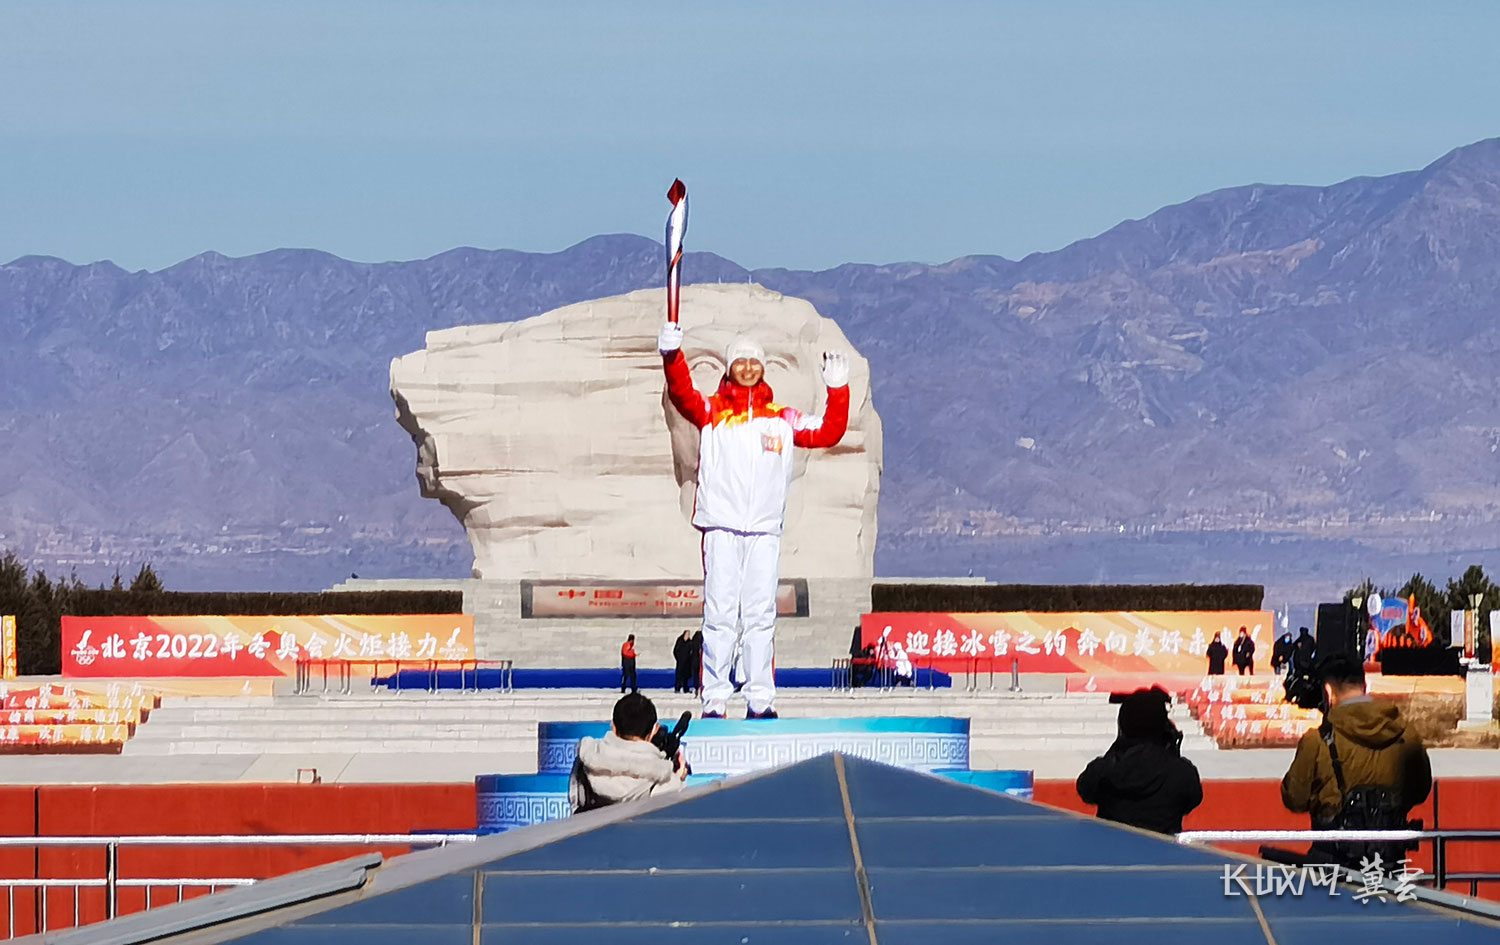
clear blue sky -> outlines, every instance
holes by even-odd
[[[315,247],[360,260],[421,258],[459,245],[553,251],[600,232],[661,233],[669,181],[680,174],[693,196],[689,249],[715,251],[748,266],[824,267],[847,261],[939,261],[975,252],[1016,256],[1057,247],[1207,190],[1252,182],[1323,183],[1420,167],[1453,147],[1500,134],[1500,4],[1489,2],[1040,2],[528,3],[410,0],[205,2],[10,0],[0,6],[0,261],[30,253],[156,269],[209,249],[237,256],[284,246]]]

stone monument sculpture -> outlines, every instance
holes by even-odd
[[[428,333],[425,348],[392,361],[390,378],[397,419],[417,445],[417,476],[423,495],[442,501],[464,525],[473,550],[476,579],[701,579],[700,534],[691,524],[699,432],[667,404],[656,336],[662,321],[661,290],[653,289],[568,306],[519,322],[454,328]],[[819,414],[825,394],[817,371],[823,350],[850,351],[851,401],[848,432],[836,449],[798,453],[782,545],[781,573],[788,578],[871,578],[882,462],[881,424],[871,399],[868,367],[833,321],[819,315],[810,303],[751,284],[708,284],[682,288],[687,357],[698,388],[711,390],[725,371],[721,355],[732,336],[751,333],[766,349],[766,378],[780,403]]]

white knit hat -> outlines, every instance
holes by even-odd
[[[764,364],[765,358],[764,350],[760,344],[746,336],[740,335],[731,340],[726,350],[724,362],[726,367],[741,359],[753,360]]]

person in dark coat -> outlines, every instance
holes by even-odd
[[[1253,675],[1253,660],[1255,649],[1255,644],[1248,634],[1248,629],[1242,625],[1233,648],[1233,660],[1239,675]]]
[[[1286,632],[1274,642],[1271,663],[1273,673],[1282,674],[1291,661],[1293,648],[1293,641],[1290,632]]]
[[[674,692],[688,693],[694,690],[693,674],[695,658],[692,632],[685,629],[679,638],[674,642],[673,655],[676,668],[674,686]]]
[[[1292,657],[1294,662],[1302,662],[1310,666],[1314,661],[1316,650],[1316,640],[1312,637],[1308,628],[1304,626],[1299,628],[1299,635],[1293,643]]]
[[[691,677],[693,685],[693,692],[700,697],[702,693],[702,668],[703,634],[701,628],[692,635],[692,664]]]
[[[1225,662],[1229,652],[1222,642],[1220,634],[1216,633],[1213,640],[1207,648],[1206,653],[1208,661],[1208,675],[1225,675]]]
[[[1196,767],[1180,755],[1181,733],[1170,720],[1167,709],[1171,697],[1157,686],[1132,692],[1121,701],[1118,719],[1118,737],[1104,755],[1091,761],[1076,781],[1076,789],[1083,802],[1097,806],[1100,818],[1156,832],[1174,834],[1181,831],[1183,817],[1202,803],[1202,787]]]

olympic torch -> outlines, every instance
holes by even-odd
[[[667,320],[672,323],[679,322],[680,280],[680,270],[683,253],[683,243],[686,231],[688,208],[686,187],[680,179],[675,179],[667,195],[672,206],[667,223],[665,241],[668,265],[667,288]]]

